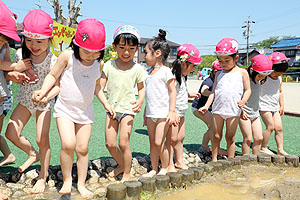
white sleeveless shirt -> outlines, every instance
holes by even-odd
[[[215,95],[213,104],[212,109],[213,114],[218,114],[222,116],[226,116],[226,118],[240,116],[241,112],[241,110],[238,106],[238,101],[242,99],[244,88],[243,84],[242,75],[240,71],[241,69],[237,70],[239,71],[234,72],[226,73],[223,69],[217,78],[217,84],[215,90]]]
[[[70,56],[67,67],[64,70],[60,78],[60,92],[57,99],[56,103],[54,107],[53,117],[65,117],[71,120],[75,123],[82,124],[91,124],[94,120],[93,104],[94,94],[96,84],[96,80],[100,77],[100,63],[95,60],[93,64],[89,66],[85,66],[78,60],[74,56],[73,50],[70,50]]]
[[[270,78],[271,77],[267,77],[267,79],[265,83],[261,86],[261,93],[260,97],[259,106],[261,111],[269,111],[276,112],[278,111],[280,106],[279,103],[280,90],[280,86],[282,82],[282,78],[281,77],[277,77],[279,78],[275,80]]]

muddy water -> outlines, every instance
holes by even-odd
[[[221,174],[207,175],[202,179],[200,184],[192,188],[186,190],[174,192],[168,195],[163,196],[158,198],[164,200],[196,200],[200,199],[211,200],[240,200],[244,199],[251,200],[300,200],[300,169],[290,168],[269,167],[257,165],[246,167],[244,167],[240,170],[228,172],[224,172]]]

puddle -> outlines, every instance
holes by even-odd
[[[243,199],[252,200],[300,200],[300,168],[281,168],[272,166],[268,167],[257,165],[247,166],[243,166],[241,170],[228,172],[224,172],[221,174],[214,174],[213,176],[207,175],[202,179],[200,184],[186,190],[177,191],[167,195],[158,197],[162,200],[198,200],[202,199],[209,200],[239,200]]]

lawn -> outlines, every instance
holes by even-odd
[[[95,121],[93,125],[91,138],[89,146],[89,156],[90,160],[100,158],[109,157],[110,155],[105,146],[105,142],[104,129],[106,113],[101,103],[95,98],[94,103]],[[186,114],[186,136],[184,142],[184,151],[191,151],[199,149],[202,139],[202,137],[206,130],[205,124],[193,115],[190,108]],[[144,155],[149,154],[149,142],[146,127],[142,127],[143,121],[143,112],[136,115],[133,128],[130,142],[131,150],[134,156],[139,155]],[[300,128],[299,118],[289,116],[284,116],[282,119],[283,121],[284,141],[285,151],[291,154],[300,155],[298,131]],[[51,156],[50,165],[59,165],[60,140],[54,117],[51,122],[50,134]],[[11,150],[17,159],[14,163],[0,168],[0,172],[10,172],[15,170],[27,159],[27,155],[22,151],[14,146],[12,143],[8,142]],[[36,133],[35,124],[35,119],[31,118],[25,127],[22,133],[32,143],[35,148],[37,148],[35,140]],[[238,127],[236,135],[236,151],[241,152],[242,135]],[[269,144],[270,149],[276,150],[276,143],[272,134]],[[3,137],[8,120],[11,113],[11,111],[5,119],[3,129],[1,134]],[[221,143],[221,147],[226,149],[226,143],[224,137]],[[15,83],[13,89],[14,97],[17,91],[17,86]],[[37,162],[33,167],[40,166]],[[14,100],[14,108],[17,102]],[[190,103],[188,107],[192,107]]]

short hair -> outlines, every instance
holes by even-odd
[[[170,48],[167,41],[166,40],[166,31],[159,29],[159,33],[158,36],[146,42],[144,46],[147,46],[148,44],[149,49],[153,52],[157,50],[161,50],[162,54],[161,62],[162,61],[164,63],[169,55],[170,51]]]
[[[71,41],[70,46],[74,52],[74,57],[80,61],[82,61],[82,60],[79,53],[79,49],[80,47],[73,43],[73,39],[72,42]],[[100,55],[96,60],[100,62],[104,57],[104,50],[99,51],[100,53]]]
[[[252,66],[253,65],[250,65],[247,70],[248,73],[251,80],[256,84],[255,77],[256,79],[256,77],[259,73],[258,72],[254,70],[251,71],[252,68],[253,70]]]
[[[130,43],[131,41],[133,46],[138,46],[139,42],[137,37],[134,35],[130,33],[123,33],[118,35],[117,36],[114,40],[113,42],[116,46],[117,45],[121,42],[120,41],[122,37],[125,41],[125,45],[127,44],[131,45]]]
[[[288,67],[288,63],[280,63],[278,64],[273,64],[273,65],[272,69],[276,72],[286,72],[289,66]]]

